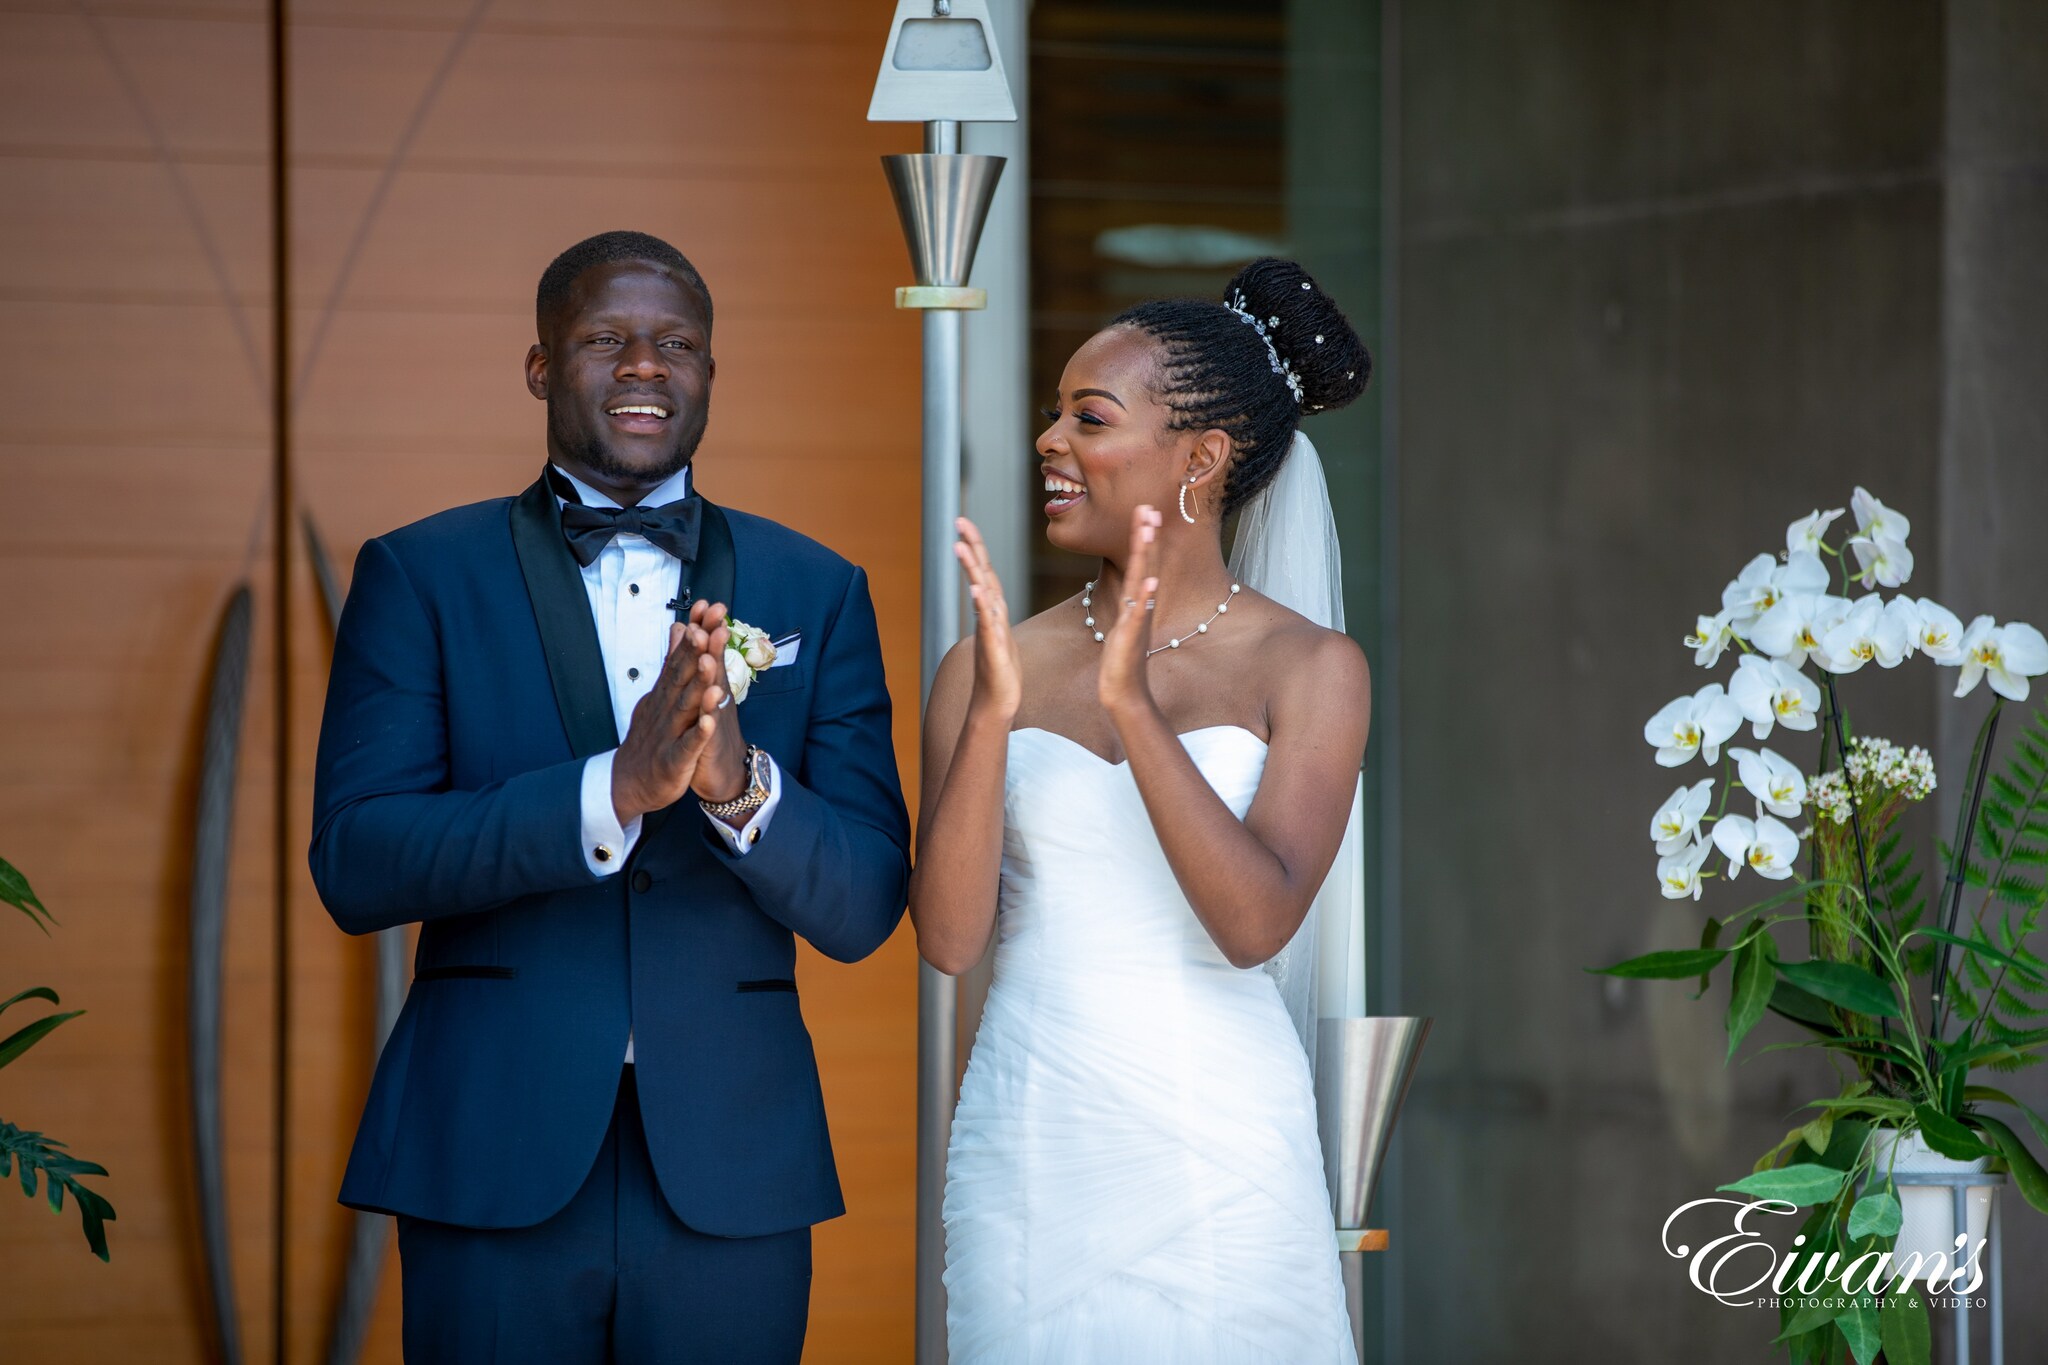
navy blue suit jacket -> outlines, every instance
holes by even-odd
[[[421,921],[413,984],[379,1060],[339,1196],[345,1205],[476,1227],[531,1226],[565,1206],[590,1170],[611,1116],[630,1027],[647,1142],[665,1199],[688,1226],[736,1237],[788,1230],[844,1213],[812,1047],[794,986],[795,934],[838,961],[860,960],[891,935],[907,899],[909,826],[895,761],[877,626],[864,572],[814,541],[760,517],[708,507],[692,588],[775,638],[802,632],[796,663],[762,672],[738,712],[744,734],[781,766],[781,796],[769,830],[743,855],[723,843],[691,796],[648,817],[626,866],[603,879],[589,872],[578,838],[583,760],[619,742],[587,594],[544,482],[523,494],[449,510],[365,543],[340,624],[318,748],[310,865],[334,921],[353,935]]]

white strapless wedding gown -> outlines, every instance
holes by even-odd
[[[948,1342],[953,1365],[1266,1365],[1355,1365],[1306,1056],[1269,973],[1230,966],[1193,913],[1164,856],[1130,771],[1051,731],[1027,727],[1010,734],[995,971],[951,1128],[944,1206]],[[1206,779],[1240,820],[1251,804],[1265,763],[1266,745],[1242,726],[1208,726],[1179,737]]]

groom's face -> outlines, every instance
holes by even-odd
[[[653,262],[627,261],[591,267],[579,277],[526,359],[528,390],[547,402],[549,458],[622,503],[630,504],[690,462],[704,433],[715,366],[702,298],[686,279]]]

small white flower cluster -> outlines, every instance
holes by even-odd
[[[1851,815],[1852,791],[1859,805],[1882,792],[1896,792],[1910,800],[1922,800],[1937,786],[1931,754],[1922,746],[1903,747],[1880,737],[1860,737],[1852,742],[1844,767],[1822,775],[1809,784],[1809,799],[1816,812],[1838,825],[1847,823]]]
[[[1886,739],[1875,737],[1860,737],[1851,743],[1845,764],[1849,778],[1860,788],[1871,790],[1882,787],[1900,791],[1910,799],[1921,799],[1934,789],[1935,781],[1931,756],[1923,747],[1915,745],[1909,751]]]
[[[1256,331],[1268,351],[1272,371],[1281,376],[1298,404],[1303,401],[1303,387],[1291,364],[1283,358],[1268,331],[1269,326],[1277,328],[1280,319],[1275,315],[1263,321],[1254,316],[1246,306],[1247,301],[1241,290],[1233,290],[1230,300],[1225,306]]]
[[[1809,786],[1809,797],[1816,813],[1839,825],[1848,823],[1851,811],[1848,784],[1841,770],[1835,770],[1818,776]]]

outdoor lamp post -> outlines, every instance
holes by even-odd
[[[961,504],[962,310],[985,308],[986,292],[967,285],[977,245],[1004,159],[959,153],[961,122],[1014,122],[1017,116],[985,0],[898,0],[868,115],[870,121],[922,122],[925,152],[882,157],[910,252],[915,284],[896,290],[896,307],[922,311],[923,347],[921,696],[927,697],[938,663],[960,632],[960,588],[951,548]],[[945,1155],[954,1103],[956,990],[955,980],[920,961],[916,1197],[916,1361],[921,1365],[943,1365],[946,1355],[941,1206]]]

